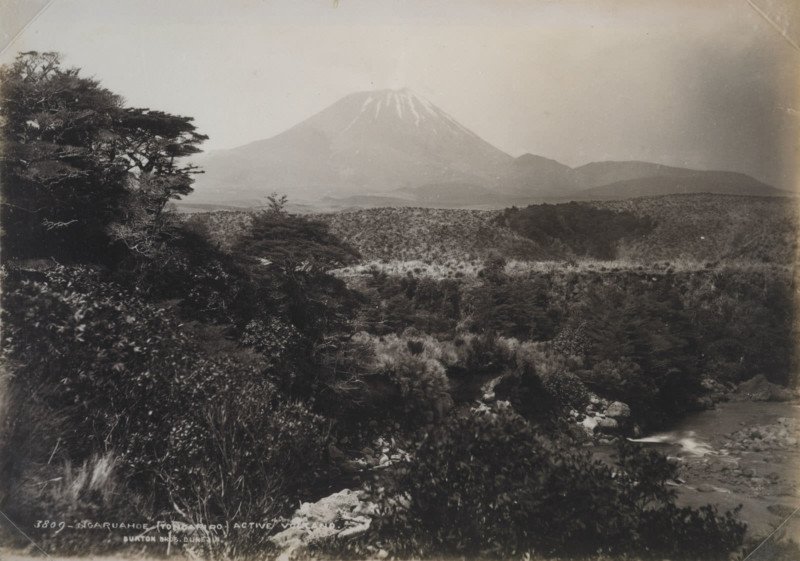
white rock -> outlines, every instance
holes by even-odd
[[[600,429],[607,430],[613,430],[618,428],[619,426],[618,422],[612,418],[601,418],[597,421],[597,425]]]
[[[282,552],[278,558],[281,561],[287,561],[293,558],[294,554],[317,541],[334,537],[345,538],[361,534],[369,529],[376,507],[371,503],[365,501],[359,492],[346,489],[312,503],[304,503],[294,513],[287,528],[270,539]]]
[[[596,428],[598,424],[598,417],[585,417],[581,423],[580,423],[589,434],[593,434],[593,433]]]

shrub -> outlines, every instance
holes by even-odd
[[[503,282],[491,281],[470,288],[465,296],[464,308],[468,309],[470,329],[479,333],[492,332],[509,337],[513,337],[523,340],[546,340],[554,337],[561,322],[562,312],[556,304],[552,285],[547,277],[521,278],[507,277]]]
[[[412,276],[398,277],[391,277],[380,271],[372,271],[366,286],[375,291],[370,295],[374,305],[364,307],[364,320],[372,331],[378,334],[402,332],[410,326],[429,333],[438,334],[451,332],[460,318],[462,302],[460,283],[450,279],[417,278]]]
[[[112,283],[102,282],[96,270],[58,267],[29,278],[10,278],[3,295],[4,356],[13,366],[12,390],[46,412],[56,412],[64,421],[57,432],[65,459],[78,464],[109,448],[118,452],[119,472],[130,488],[148,492],[160,488],[156,508],[170,508],[172,504],[193,503],[202,487],[202,515],[215,520],[230,514],[234,504],[251,508],[268,499],[275,509],[282,508],[315,485],[324,470],[323,420],[300,405],[289,402],[273,387],[268,375],[230,355],[209,356],[165,310],[147,303]],[[7,445],[24,441],[25,426],[14,424],[2,444]],[[34,414],[22,404],[16,404],[26,418]]]
[[[457,359],[453,350],[443,346],[429,336],[421,337],[411,334],[402,336],[390,335],[378,338],[361,332],[353,340],[351,344],[360,348],[361,364],[355,380],[351,379],[343,388],[354,405],[364,416],[396,420],[407,428],[414,428],[442,417],[452,405],[445,365],[451,364]]]
[[[497,217],[497,221],[559,256],[591,257],[601,259],[611,259],[615,257],[619,241],[626,239],[634,239],[652,230],[654,225],[650,219],[639,217],[628,211],[618,211],[595,207],[587,203],[551,204],[532,205],[523,209],[513,208],[507,209]]]
[[[664,556],[684,552],[680,538],[697,539],[691,524],[697,523],[710,532],[701,550],[720,560],[741,543],[744,528],[729,514],[719,517],[713,509],[676,509],[665,481],[675,473],[663,457],[653,453],[640,454],[635,448],[622,449],[616,469],[594,460],[569,441],[543,436],[507,405],[499,404],[452,416],[445,423],[429,432],[410,462],[387,471],[372,490],[380,512],[374,535],[397,556],[483,556],[509,557],[530,553],[569,555],[646,553]],[[665,523],[658,527],[651,523],[658,519]]]

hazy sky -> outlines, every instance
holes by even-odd
[[[145,106],[193,116],[202,131],[211,137],[206,149],[232,147],[279,133],[352,91],[406,87],[429,99],[489,142],[515,156],[529,151],[573,165],[608,159],[638,159],[699,168],[740,170],[779,187],[796,188],[795,164],[800,146],[800,53],[745,0],[684,0],[645,2],[640,0],[416,1],[348,0],[333,1],[181,0],[37,0],[0,0],[4,25],[0,38],[12,36],[24,20],[48,5],[0,57],[6,63],[20,50],[59,50],[68,64],[79,66],[136,106]],[[779,14],[777,26],[796,32],[800,12]],[[785,0],[756,0],[768,13]]]

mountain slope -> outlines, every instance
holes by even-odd
[[[497,184],[497,190],[506,195],[518,197],[532,196],[545,197],[561,197],[570,196],[582,187],[579,177],[572,168],[554,160],[528,153],[517,158],[507,165]]]
[[[590,163],[573,169],[576,179],[583,189],[624,181],[652,177],[683,177],[696,174],[698,170],[669,166],[655,163],[639,161],[603,161]]]

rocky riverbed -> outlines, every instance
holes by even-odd
[[[740,516],[748,525],[748,534],[755,538],[769,535],[778,525],[791,518],[781,529],[781,535],[800,541],[800,512],[792,516],[800,505],[800,402],[767,402],[731,401],[717,404],[715,408],[688,416],[672,430],[641,439],[645,445],[660,447],[665,454],[680,466],[681,478],[674,482],[680,504],[690,506],[712,503],[725,510],[742,505]]]

